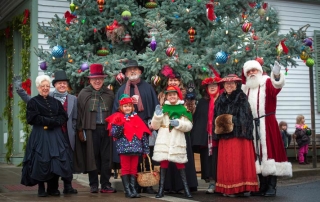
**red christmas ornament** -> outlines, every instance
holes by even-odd
[[[126,43],[130,43],[131,41],[131,36],[128,34],[126,34],[122,39],[123,42]]]
[[[245,22],[242,26],[242,30],[245,32],[247,32],[251,29],[252,23]]]
[[[97,29],[95,27],[93,31],[94,31],[95,34],[97,31]]]
[[[100,12],[102,12],[104,8],[104,5],[105,1],[103,0],[97,0],[98,7]]]
[[[208,20],[213,21],[216,19],[216,16],[214,12],[214,0],[209,0],[211,1],[207,3],[206,6],[207,10],[206,11]]]
[[[78,73],[81,73],[83,71],[80,69],[79,68]]]
[[[173,55],[175,52],[176,48],[171,46],[167,48],[166,51],[166,55],[169,57],[173,56]]]
[[[191,43],[194,42],[194,38],[195,38],[196,31],[191,27],[188,31],[189,37]]]
[[[125,79],[125,75],[124,74],[120,72],[116,77],[116,81],[120,84],[118,85],[122,85]]]
[[[264,62],[263,58],[259,57],[258,56],[255,60],[260,63],[261,66],[263,66]]]
[[[254,34],[253,37],[252,35],[253,40],[259,40],[259,37],[258,36]]]

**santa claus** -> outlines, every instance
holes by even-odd
[[[243,91],[247,94],[255,122],[254,137],[255,150],[257,154],[256,167],[257,174],[259,174],[260,185],[260,189],[258,193],[254,193],[252,194],[267,196],[275,196],[276,192],[277,176],[292,176],[292,165],[287,160],[286,152],[285,151],[276,118],[277,95],[281,90],[285,83],[284,75],[280,71],[281,68],[277,60],[272,67],[271,77],[264,75],[260,63],[254,60],[250,60],[244,64],[243,69],[244,78],[246,81],[242,86]]]

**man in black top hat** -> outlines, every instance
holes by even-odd
[[[77,122],[78,138],[76,138],[76,143],[75,172],[84,172],[88,173],[90,189],[90,193],[99,193],[99,172],[100,174],[101,193],[115,193],[116,189],[112,187],[110,181],[112,157],[112,137],[108,135],[105,119],[110,115],[114,99],[114,93],[104,85],[104,79],[108,76],[103,73],[103,64],[90,64],[90,73],[88,77],[90,85],[81,90],[78,96],[78,117]]]
[[[49,95],[60,101],[68,115],[68,120],[66,125],[62,126],[62,130],[65,134],[66,139],[69,144],[70,148],[70,155],[72,159],[73,153],[75,146],[75,132],[77,116],[77,98],[73,95],[69,94],[68,91],[69,80],[66,75],[65,71],[59,70],[54,73],[54,80],[52,80],[52,85],[56,88]],[[28,102],[31,98],[22,87],[21,76],[14,76],[14,84],[16,91],[23,101]],[[76,194],[77,190],[72,187],[72,178],[70,179],[62,178],[64,183],[64,187],[63,194]],[[48,187],[48,194],[55,195],[60,195],[60,192],[50,192],[50,187]]]
[[[139,66],[137,60],[128,60],[126,66],[120,71],[125,75],[127,79],[126,83],[119,88],[115,96],[115,99],[113,105],[113,112],[117,111],[119,107],[119,99],[122,94],[128,94],[130,97],[134,95],[138,95],[139,96],[137,104],[134,104],[135,110],[140,118],[147,124],[149,120],[153,117],[155,107],[159,104],[156,94],[152,86],[148,83],[141,79],[141,75],[144,70],[144,66]],[[143,191],[150,194],[154,194],[155,193],[152,187],[146,187]],[[119,157],[117,155],[113,155],[114,161],[115,162],[119,161]],[[152,157],[153,147],[150,147],[150,157]],[[146,165],[146,168],[149,168],[149,165]]]

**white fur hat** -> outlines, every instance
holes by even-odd
[[[259,62],[255,60],[250,60],[246,62],[245,61],[243,68],[243,72],[245,77],[247,77],[247,72],[252,69],[254,68],[258,69],[262,74],[263,72],[263,70]]]

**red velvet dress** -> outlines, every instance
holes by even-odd
[[[229,194],[235,194],[243,192],[247,192],[251,191],[254,192],[259,190],[258,185],[256,171],[254,161],[255,163],[254,149],[252,141],[244,138],[232,138],[230,139],[220,139],[218,149],[217,179],[216,187],[215,191],[220,193]],[[235,147],[242,151],[239,152],[235,152]]]

